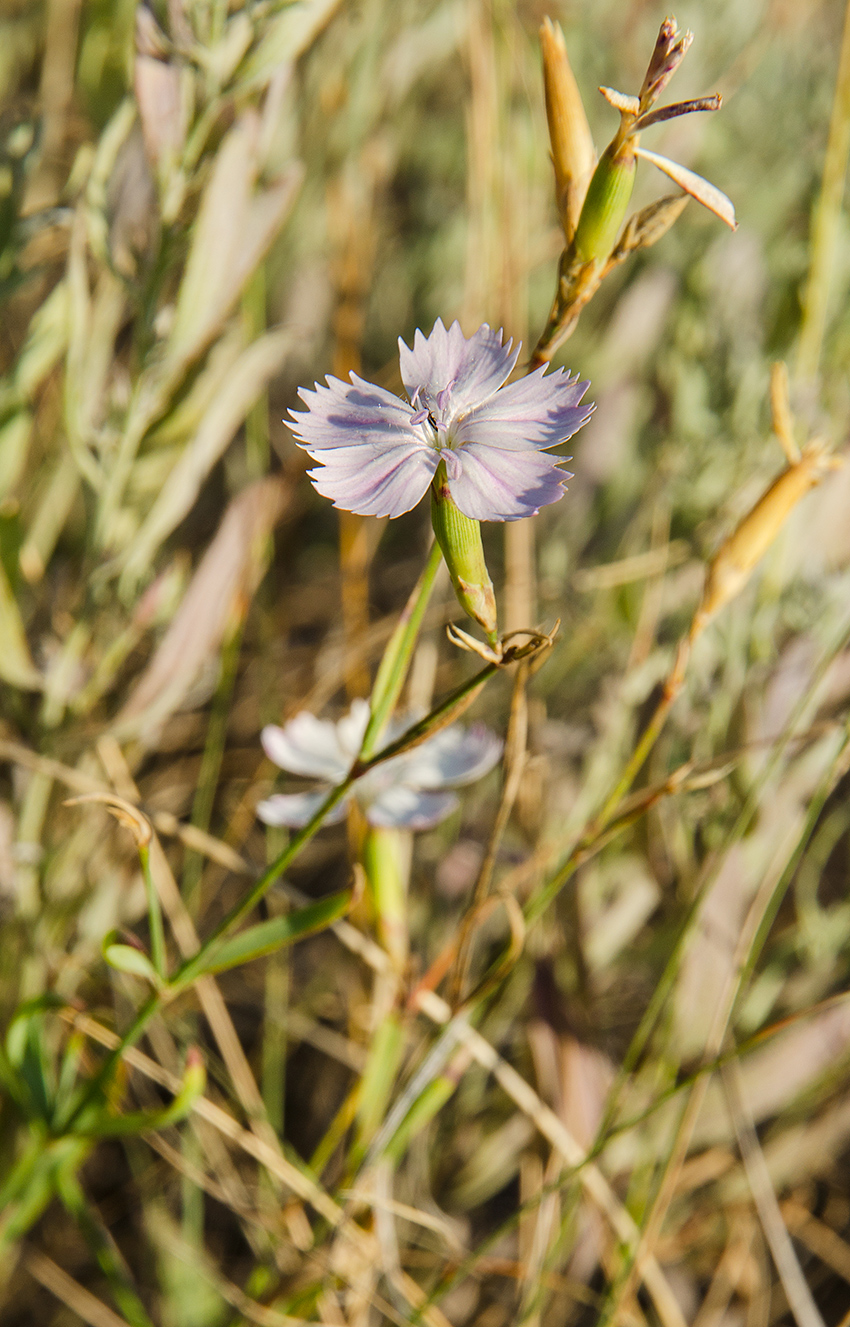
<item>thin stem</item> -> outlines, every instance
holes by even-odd
[[[436,732],[452,723],[472,702],[482,687],[502,666],[502,662],[494,662],[487,665],[451,693],[421,720],[411,726],[394,741],[390,743],[376,755],[365,761],[361,758],[356,762],[350,778],[361,776],[369,770],[418,745]]]
[[[604,804],[592,827],[593,832],[604,829],[614,814],[622,798],[627,794],[651,751],[682,688],[690,652],[691,638],[686,636],[680,643],[673,668],[665,684],[663,693],[650,720],[645,729],[620,778]]]
[[[529,926],[540,917],[567,882],[614,818],[617,808],[629,790],[655,744],[671,709],[682,688],[694,633],[680,642],[675,662],[655,711],[620,777],[597,815],[588,825],[560,868],[540,892],[531,899],[524,910],[526,925]]]
[[[224,751],[231,699],[237,674],[244,623],[244,619],[231,631],[222,651],[219,680],[213,698],[206,739],[193,802],[191,824],[204,831],[209,830]],[[197,892],[202,878],[204,858],[201,853],[190,849],[185,853],[182,894],[189,911],[194,914],[197,904]]]
[[[150,850],[148,844],[139,844],[139,853],[147,898],[152,962],[158,977],[167,981],[167,968],[164,930],[159,897],[150,869]]]
[[[396,704],[409,669],[421,624],[431,596],[442,557],[440,548],[436,540],[432,543],[427,561],[385,649],[372,691],[370,719],[364,737],[359,759],[365,761],[371,757],[385,725]]]
[[[194,956],[184,962],[172,981],[172,990],[182,989],[189,985],[208,968],[210,960],[226,937],[252,910],[289,866],[300,851],[319,829],[329,813],[343,800],[358,776],[351,772],[343,782],[330,791],[311,819],[292,838],[287,846],[256,882],[250,891],[224,918]]]
[[[454,975],[451,985],[450,1003],[456,1008],[461,1002],[470,960],[474,929],[481,909],[489,893],[500,844],[516,799],[525,766],[527,734],[527,697],[528,663],[524,661],[519,664],[515,678],[505,749],[505,780],[501,800],[483,861],[474,887],[472,900],[461,924]]]

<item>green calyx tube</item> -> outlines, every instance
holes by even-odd
[[[636,161],[632,139],[627,137],[622,143],[613,142],[599,160],[587,191],[573,243],[576,255],[583,262],[595,261],[604,263],[614,249],[624,223],[635,179]]]
[[[445,465],[440,463],[431,487],[431,509],[433,529],[446,563],[457,598],[465,612],[480,625],[490,646],[496,646],[498,639],[496,601],[492,582],[486,565],[479,522],[468,517],[457,508],[450,495],[446,474]]]

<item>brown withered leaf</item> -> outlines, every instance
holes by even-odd
[[[246,615],[254,592],[264,573],[268,558],[268,538],[286,506],[290,488],[281,477],[270,477],[251,484],[232,500],[213,540],[198,567],[167,632],[115,722],[113,733],[125,739],[130,736],[152,741],[165,721],[182,705],[204,669],[215,657],[228,630]]]
[[[596,164],[596,154],[580,93],[571,68],[561,27],[546,17],[540,29],[540,38],[543,63],[545,100],[558,207],[567,242],[571,240],[575,232],[589,182]]]

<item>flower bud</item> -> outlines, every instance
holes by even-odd
[[[589,185],[574,239],[574,251],[581,262],[597,261],[604,264],[614,248],[623,226],[634,183],[636,164],[633,142],[628,138],[618,145],[617,138],[602,155]]]
[[[496,646],[498,639],[496,604],[493,586],[485,561],[479,522],[468,517],[460,511],[451,499],[444,465],[441,461],[432,484],[431,497],[432,522],[436,538],[442,551],[457,598],[465,612],[481,626],[489,644]]]

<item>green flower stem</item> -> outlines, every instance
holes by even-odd
[[[461,512],[452,500],[447,479],[445,464],[441,461],[431,485],[431,516],[436,539],[442,549],[458,601],[466,613],[480,625],[489,644],[494,647],[498,641],[497,612],[493,585],[485,562],[480,523]]]
[[[370,827],[366,833],[361,854],[375,912],[379,939],[389,955],[396,971],[403,972],[408,956],[407,885],[409,870],[409,854],[410,832],[392,827]]]
[[[206,971],[216,951],[230,932],[246,917],[285,871],[300,851],[312,838],[321,826],[329,813],[342,801],[356,780],[365,770],[356,774],[352,771],[343,782],[331,790],[311,819],[291,839],[287,846],[257,881],[247,895],[227,915],[194,956],[184,962],[173,978],[171,985],[172,993],[186,987]]]
[[[148,908],[152,963],[158,977],[164,981],[167,980],[166,952],[163,922],[159,898],[150,868],[150,851],[149,844],[140,844],[138,849],[145,886]]]
[[[453,691],[421,720],[411,726],[394,741],[390,743],[369,760],[358,759],[349,776],[349,780],[353,781],[380,764],[419,745],[431,736],[456,720],[470,705],[489,678],[500,670],[501,664],[494,662],[486,666]]]
[[[435,541],[432,545],[426,564],[411,594],[385,650],[376,676],[371,698],[371,712],[360,754],[360,760],[367,760],[372,756],[383,729],[395,706],[408,672],[417,638],[434,586],[442,555],[439,544]]]
[[[354,1173],[362,1161],[367,1148],[381,1125],[404,1051],[404,1029],[397,1012],[391,1012],[383,1019],[374,1033],[365,1070],[361,1082],[356,1116],[357,1126],[357,1138],[351,1152],[350,1161]]]

